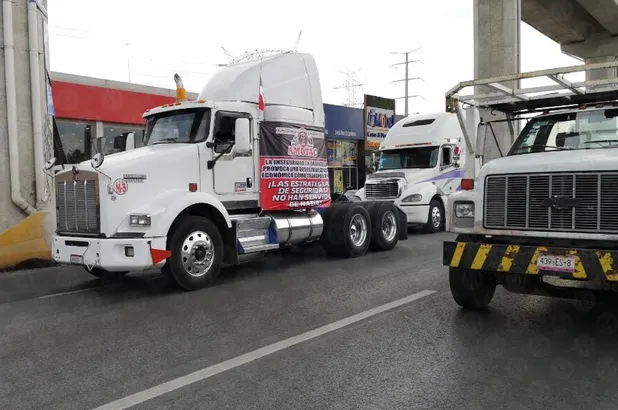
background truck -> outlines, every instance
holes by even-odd
[[[93,275],[119,280],[124,273],[161,267],[165,276],[188,291],[212,284],[222,265],[235,265],[248,255],[320,241],[328,253],[335,256],[352,257],[364,254],[368,249],[389,250],[407,236],[404,214],[391,203],[347,202],[331,204],[324,135],[324,115],[317,67],[312,56],[298,53],[287,53],[225,67],[210,79],[195,101],[187,101],[181,78],[176,76],[178,101],[148,110],[144,115],[147,120],[144,147],[105,156],[99,152],[91,160],[56,174],[57,232],[54,237],[53,256],[57,262],[84,265]]]
[[[443,263],[448,266],[451,291],[456,303],[466,308],[483,308],[491,302],[497,284],[512,292],[571,298],[587,298],[614,294],[618,280],[618,119],[618,78],[578,82],[568,81],[565,74],[618,67],[618,61],[531,72],[460,83],[446,94],[446,108],[457,115],[464,125],[460,104],[464,102],[485,115],[504,114],[504,118],[491,122],[481,117],[478,128],[461,127],[470,144],[475,143],[476,157],[482,160],[488,143],[504,141],[504,132],[512,132],[519,127],[523,128],[519,136],[506,134],[506,141],[515,140],[504,156],[485,163],[477,175],[471,175],[470,189],[451,195],[448,202],[451,212],[450,230],[458,234],[456,240],[443,242]],[[503,83],[539,77],[549,78],[554,84],[527,88],[511,88]],[[489,88],[492,92],[478,91],[477,95],[459,96],[458,91],[471,86]],[[502,127],[502,135],[494,132]]]
[[[367,176],[366,185],[354,194],[361,200],[390,201],[402,209],[406,215],[408,225],[423,227],[425,231],[434,233],[443,230],[448,213],[447,199],[450,194],[461,189],[461,182],[465,168],[467,155],[462,156],[464,140],[457,116],[452,113],[434,113],[409,116],[397,122],[389,131],[379,148],[379,158],[376,172]]]

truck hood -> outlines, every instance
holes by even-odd
[[[433,169],[402,169],[400,170],[391,170],[377,171],[369,176],[367,177],[371,180],[375,180],[396,178],[405,180],[407,182],[415,182],[424,179],[433,177]]]
[[[618,149],[612,148],[607,149],[569,150],[524,154],[504,157],[493,160],[488,163],[481,169],[480,178],[490,174],[515,173],[521,173],[566,172],[591,171],[614,171],[618,169],[617,161],[618,157]]]
[[[179,163],[178,161],[183,157],[187,155],[194,156],[196,148],[195,144],[184,144],[173,143],[169,144],[161,144],[137,148],[129,151],[120,152],[106,156],[99,170],[113,177],[118,177],[114,174],[125,172],[133,172],[144,173],[147,171],[144,167],[157,169],[161,167],[172,166]],[[80,169],[90,168],[90,161],[86,161],[80,164]]]

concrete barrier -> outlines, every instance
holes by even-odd
[[[40,260],[52,262],[52,258],[47,225],[49,216],[47,212],[36,212],[11,227],[0,233],[0,271],[31,260]]]

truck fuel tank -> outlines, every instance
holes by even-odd
[[[281,245],[297,245],[303,243],[314,241],[319,239],[322,233],[324,224],[322,217],[316,210],[309,210],[307,211],[280,211],[267,213],[265,216],[271,217],[276,227],[278,242]]]

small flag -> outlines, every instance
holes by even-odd
[[[259,92],[259,96],[258,107],[260,111],[264,111],[265,107],[265,104],[263,90],[263,85],[261,76],[260,74]]]

